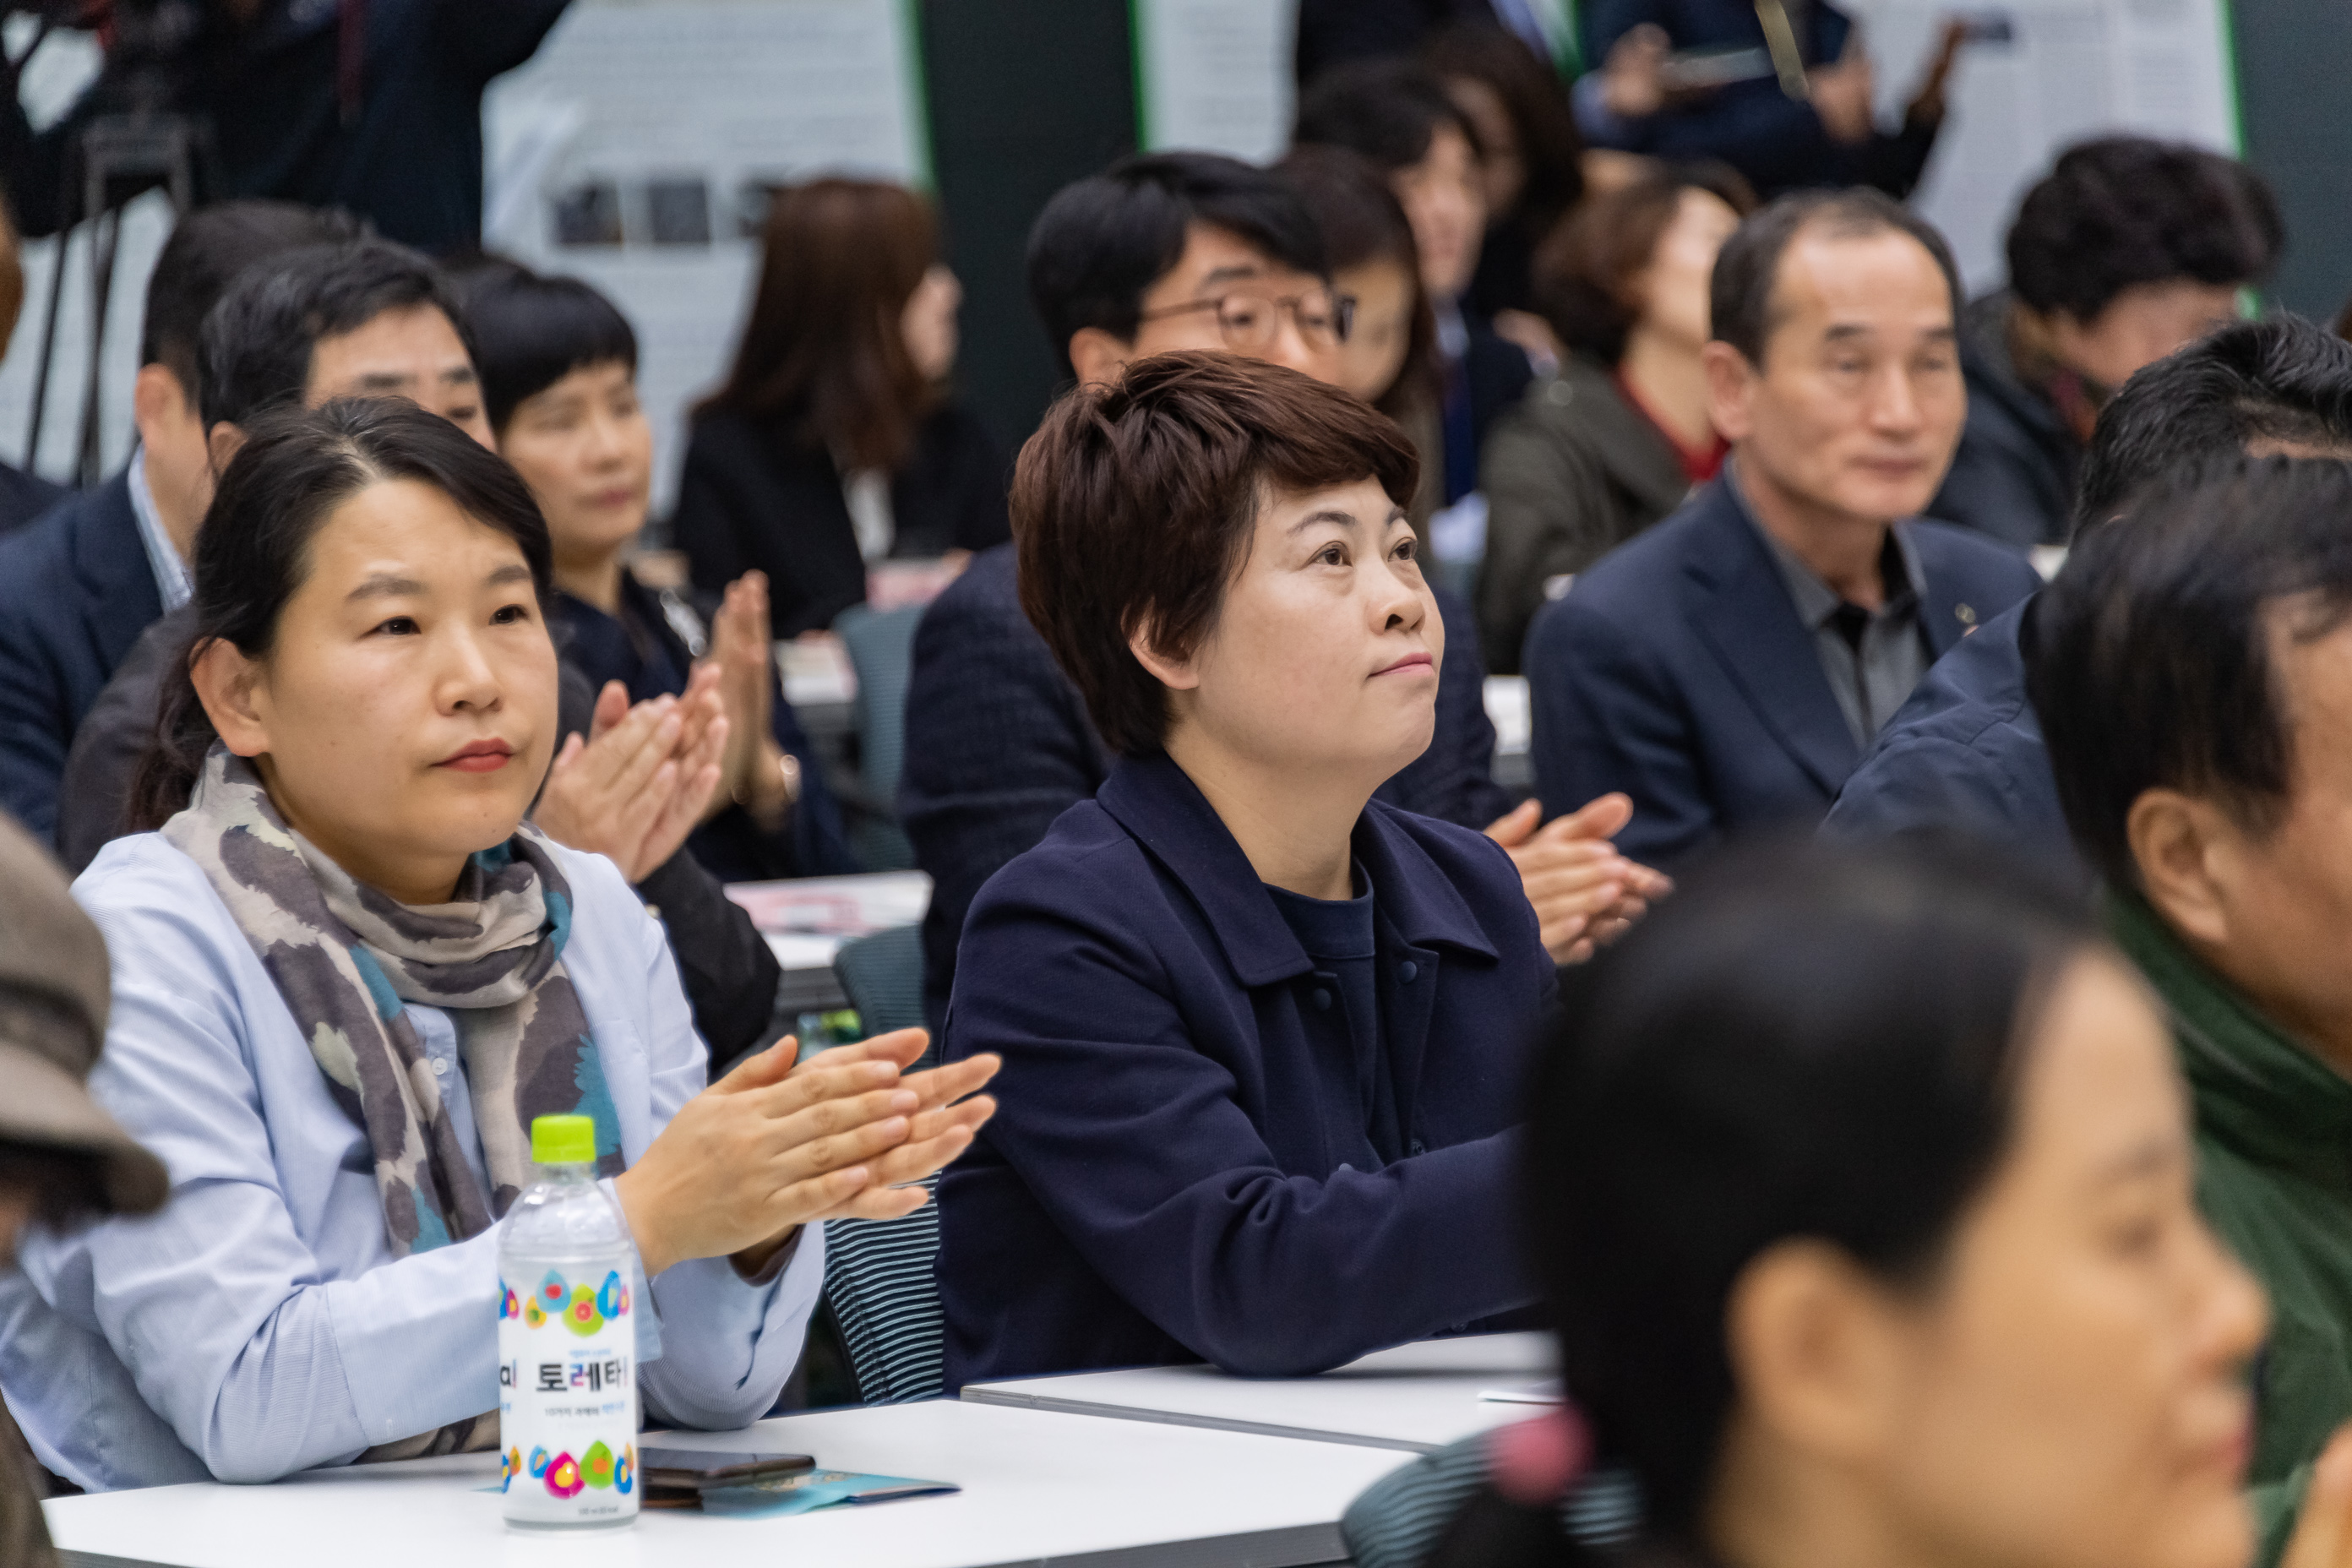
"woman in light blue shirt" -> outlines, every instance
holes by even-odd
[[[196,550],[197,636],[133,798],[151,831],[112,843],[75,887],[113,955],[113,1015],[92,1092],[170,1168],[174,1195],[158,1215],[31,1240],[0,1295],[0,1387],[44,1464],[90,1489],[194,1479],[268,1480],[310,1467],[488,1447],[496,1442],[496,1219],[529,1179],[528,1125],[537,1114],[587,1113],[598,1122],[600,1165],[634,1234],[653,1308],[640,1321],[641,1395],[648,1422],[714,1428],[743,1426],[769,1409],[798,1356],[822,1279],[822,1218],[902,1215],[923,1200],[908,1184],[955,1157],[992,1107],[977,1090],[994,1063],[901,1077],[923,1046],[914,1031],[793,1064],[789,1041],[711,1087],[663,931],[605,859],[563,849],[522,823],[554,743],[556,664],[541,611],[550,565],[546,528],[513,471],[444,421],[392,400],[270,416],[227,468]]]

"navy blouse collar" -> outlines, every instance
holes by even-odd
[[[1313,965],[1232,835],[1189,776],[1162,752],[1147,758],[1118,758],[1097,795],[1097,803],[1152,854],[1186,889],[1203,910],[1236,976],[1245,986],[1264,985],[1310,972]],[[1352,834],[1352,848],[1375,892],[1379,922],[1412,947],[1446,947],[1496,960],[1497,952],[1449,879],[1423,848],[1388,819],[1391,808],[1373,801],[1360,817]]]

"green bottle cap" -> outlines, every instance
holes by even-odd
[[[534,1119],[531,1128],[531,1159],[538,1164],[592,1163],[597,1159],[595,1124],[592,1117],[574,1115],[543,1115]]]

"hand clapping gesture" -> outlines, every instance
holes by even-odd
[[[803,1225],[833,1217],[894,1218],[920,1207],[929,1194],[915,1184],[960,1155],[995,1109],[992,1098],[974,1095],[996,1072],[1000,1059],[989,1054],[916,1074],[905,1072],[929,1044],[925,1031],[912,1028],[828,1051],[795,1067],[797,1042],[789,1037],[740,1065],[684,1106],[644,1155],[614,1182],[648,1278],[684,1259],[729,1256],[746,1272],[756,1272]]]
[[[764,574],[753,570],[730,584],[712,623],[709,654],[701,668],[715,670],[729,721],[730,740],[723,758],[721,784],[708,809],[712,816],[730,804],[741,805],[764,828],[774,830],[799,796],[797,764],[791,763],[774,739],[772,721],[775,679],[767,585]]]

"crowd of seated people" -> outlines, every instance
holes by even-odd
[[[447,266],[332,211],[236,200],[182,216],[148,282],[127,465],[79,493],[0,473],[0,1568],[28,1533],[16,1436],[56,1481],[96,1491],[474,1451],[496,1439],[495,1317],[478,1310],[537,1116],[586,1115],[657,1311],[643,1383],[648,1421],[726,1430],[774,1408],[820,1325],[827,1221],[894,1221],[935,1200],[945,1384],[1192,1361],[1246,1375],[1307,1375],[1406,1341],[1539,1324],[1558,1342],[1564,1405],[1405,1466],[1350,1511],[1349,1544],[1368,1566],[1597,1563],[1569,1500],[1599,1486],[1631,1496],[1636,1555],[1753,1568],[1832,1558],[2002,1568],[2336,1568],[2352,1516],[2352,1196],[2339,1147],[2352,1106],[2351,866],[2352,342],[2251,301],[2284,245],[2262,178],[2220,153],[2113,135],[2065,150],[2014,215],[2006,288],[1969,303],[1946,237],[1901,199],[1921,177],[1966,29],[1948,29],[1903,123],[1881,126],[1858,34],[1833,6],[1610,4],[1580,18],[1593,72],[1571,99],[1540,19],[1370,0],[1302,7],[1292,144],[1266,165],[1188,150],[1129,154],[1044,202],[1028,234],[1026,287],[1066,382],[1012,464],[955,387],[960,294],[927,196],[887,182],[821,177],[771,191],[741,335],[686,423],[666,574],[635,327],[593,286],[489,256]],[[920,937],[928,1025],[820,1051],[778,1037],[779,963],[727,884],[858,870],[835,785],[782,683],[777,645],[915,601],[898,817],[932,889]],[[1533,794],[1499,780],[1488,678],[1525,682]],[[1759,76],[1668,89],[1677,50],[1754,48]]]

